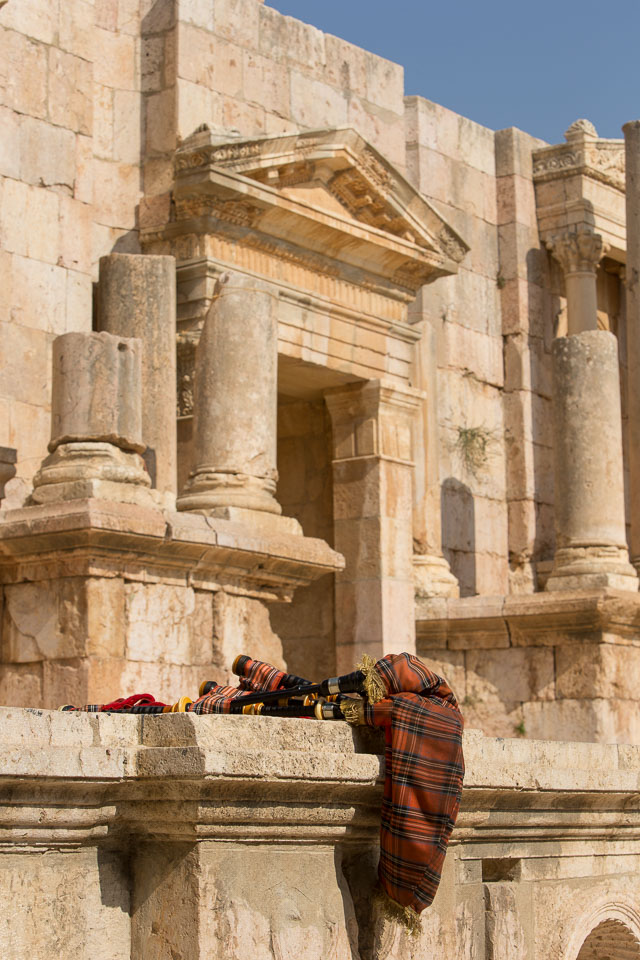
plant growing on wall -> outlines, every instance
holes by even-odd
[[[490,456],[489,448],[494,440],[494,432],[483,426],[470,427],[458,426],[455,447],[461,460],[464,471],[476,478],[485,466]]]

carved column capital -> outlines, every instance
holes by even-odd
[[[547,247],[563,268],[565,275],[580,273],[596,273],[597,267],[602,257],[606,253],[607,247],[601,235],[594,232],[588,225],[580,224],[566,230],[547,241]]]

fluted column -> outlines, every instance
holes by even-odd
[[[640,119],[623,125],[625,140],[627,259],[626,264],[626,327],[628,378],[628,449],[630,524],[630,550],[632,563],[640,572]]]
[[[552,573],[546,585],[546,590],[557,591],[610,587],[635,591],[639,588],[636,573],[629,561],[626,543],[619,374],[617,341],[614,335],[605,331],[588,331],[575,335],[556,339],[553,345],[556,550]]]
[[[194,418],[194,468],[178,501],[178,509],[227,516],[229,509],[279,515],[282,509],[275,498],[277,434],[277,300],[271,287],[264,282],[238,273],[226,273],[220,279],[204,324],[196,355]]]
[[[155,487],[164,494],[175,495],[177,483],[176,366],[176,268],[175,257],[125,254],[112,254],[101,258],[98,291],[98,317],[100,329],[120,337],[140,338],[142,346],[142,436],[149,453],[148,460]]]
[[[598,265],[605,251],[602,237],[584,224],[579,224],[553,237],[546,245],[562,266],[565,278],[568,322],[568,335],[577,334],[587,330],[597,330],[597,298],[596,277]]]
[[[142,439],[141,395],[141,344],[139,340],[113,336],[105,332],[87,334],[74,332],[60,336],[53,342],[52,419],[50,453],[34,478],[33,502],[40,503],[91,497],[154,505],[149,490],[150,480],[140,455],[146,449]]]

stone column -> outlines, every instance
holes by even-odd
[[[628,446],[630,521],[630,550],[632,563],[640,572],[640,119],[623,125],[625,140],[627,257],[626,266],[626,327],[628,378]]]
[[[596,276],[598,264],[605,251],[602,237],[585,224],[577,224],[551,239],[546,245],[563,268],[565,277],[568,321],[568,335],[577,334],[587,330],[597,330],[597,299]]]
[[[365,652],[376,659],[387,653],[415,650],[414,573],[412,558],[413,525],[412,492],[414,466],[412,450],[412,432],[423,398],[421,393],[374,381],[328,390],[325,396],[333,426],[333,484],[335,549],[345,556],[346,568],[336,575],[336,668],[339,673],[352,670]]]
[[[266,514],[276,518],[282,511],[275,498],[277,437],[277,298],[272,287],[262,281],[237,273],[224,273],[217,285],[196,352],[194,415],[194,468],[177,502],[178,509],[270,525]],[[291,533],[300,531],[297,521],[285,518]]]
[[[98,291],[98,321],[100,329],[120,337],[137,337],[142,341],[142,439],[147,448],[147,464],[155,487],[164,494],[175,495],[177,490],[176,363],[176,271],[175,258],[171,256],[112,254],[101,258]]]
[[[459,597],[459,584],[442,552],[441,489],[439,471],[439,434],[437,410],[437,334],[431,322],[424,320],[422,337],[417,347],[417,382],[426,392],[418,418],[415,444],[414,513],[414,551],[413,560],[416,597]]]
[[[553,345],[556,550],[552,573],[546,585],[547,590],[555,591],[610,587],[635,591],[639,588],[636,572],[630,564],[626,545],[619,374],[617,343],[615,336],[607,331],[589,331],[556,340]]]
[[[141,456],[144,449],[141,430],[141,345],[139,340],[121,338],[105,333],[68,333],[56,338],[53,345],[52,424],[48,455],[34,479],[33,501],[37,503],[92,497],[153,505],[149,490],[150,480]]]

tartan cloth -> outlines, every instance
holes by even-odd
[[[286,692],[286,687],[289,675],[266,663],[255,660],[248,660],[245,675],[239,678],[239,685],[235,687],[216,684],[207,694],[197,699],[189,706],[188,711],[198,714],[228,713],[231,702],[249,693],[271,691],[283,688],[283,697]]]
[[[439,883],[448,841],[459,809],[464,771],[462,748],[463,720],[454,695],[445,680],[428,669],[417,657],[404,653],[385,657],[376,663],[375,668],[383,683],[388,696],[379,702],[365,704],[365,722],[371,726],[383,729],[385,737],[385,782],[381,821],[379,877],[383,889],[393,901],[418,913],[431,904]]]

